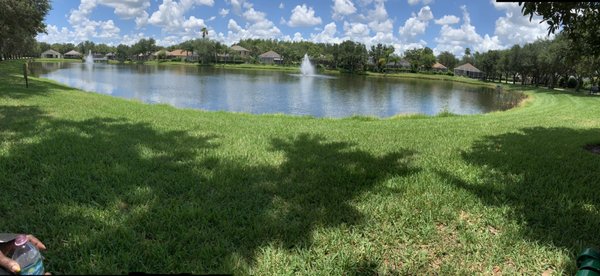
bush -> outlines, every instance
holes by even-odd
[[[567,87],[569,88],[573,88],[577,87],[578,82],[576,78],[572,76],[570,77],[569,78],[567,82]]]
[[[565,87],[566,85],[566,79],[564,77],[560,77],[558,81],[558,86],[561,87]]]

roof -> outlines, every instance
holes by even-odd
[[[269,52],[264,53],[259,56],[261,58],[278,58],[280,59],[281,57],[282,56],[277,53],[273,51],[267,51]]]
[[[482,72],[471,64],[469,63],[465,63],[467,64],[464,64],[453,69],[456,70],[461,70],[465,71],[481,73],[479,72]]]
[[[72,50],[68,52],[63,55],[79,55],[81,56],[82,54],[74,50]]]
[[[167,53],[168,56],[189,56],[193,55],[193,52],[186,51],[181,49],[177,49]]]
[[[60,55],[60,53],[52,49],[49,49],[45,51],[41,54],[43,54],[50,53],[58,55]]]
[[[447,69],[447,67],[442,64],[438,62],[436,62],[433,66],[432,64],[432,68],[437,69]]]
[[[238,45],[233,45],[232,47],[231,45],[231,50],[238,51],[248,51],[249,53],[249,50],[245,48]]]
[[[406,61],[408,60],[402,59],[397,63],[403,66],[410,66],[410,62]]]

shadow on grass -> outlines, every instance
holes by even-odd
[[[0,147],[0,210],[6,231],[33,233],[42,239],[50,249],[46,252],[48,271],[60,273],[124,273],[132,271],[215,273],[248,272],[267,247],[283,250],[294,250],[311,247],[313,230],[360,223],[362,217],[352,204],[358,195],[377,186],[388,178],[408,175],[417,171],[410,163],[411,151],[401,150],[381,156],[374,156],[345,142],[332,142],[320,136],[307,134],[271,140],[271,153],[281,156],[279,164],[250,162],[225,153],[216,136],[174,131],[160,131],[145,123],[133,123],[123,119],[98,118],[81,121],[53,119],[34,107],[2,107],[0,111],[1,118],[9,118],[0,130],[0,135],[11,139]]]
[[[76,89],[66,86],[54,83],[32,79],[31,71],[44,72],[56,70],[62,66],[62,63],[47,63],[42,65],[41,63],[31,63],[28,88],[26,87],[26,83],[23,74],[23,68],[24,60],[13,60],[0,62],[0,98],[22,99],[34,96],[42,96],[47,94],[53,89],[59,89],[64,91],[69,90],[76,90]]]
[[[567,249],[574,257],[583,248],[589,246],[600,246],[600,237],[597,232],[600,221],[600,157],[584,150],[584,145],[600,141],[600,129],[582,130],[566,128],[522,128],[518,133],[511,133],[487,137],[475,143],[471,150],[462,154],[463,158],[470,164],[481,167],[483,172],[479,177],[478,183],[470,183],[448,172],[438,172],[456,185],[476,195],[486,204],[494,206],[511,206],[512,219],[518,221],[522,227],[521,238]]]

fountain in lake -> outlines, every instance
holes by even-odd
[[[89,50],[89,53],[85,59],[86,66],[87,65],[93,65],[94,61],[94,60],[91,50]]]
[[[307,54],[305,54],[301,65],[301,72],[303,76],[313,76],[315,75],[315,71],[314,67],[310,62],[309,58],[308,58]]]

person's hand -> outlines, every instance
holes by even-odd
[[[6,256],[0,251],[0,265],[15,274],[19,273],[21,269],[18,263],[10,258]],[[32,235],[27,235],[28,241],[30,242],[40,250],[45,250],[46,248],[44,244],[42,242]]]

